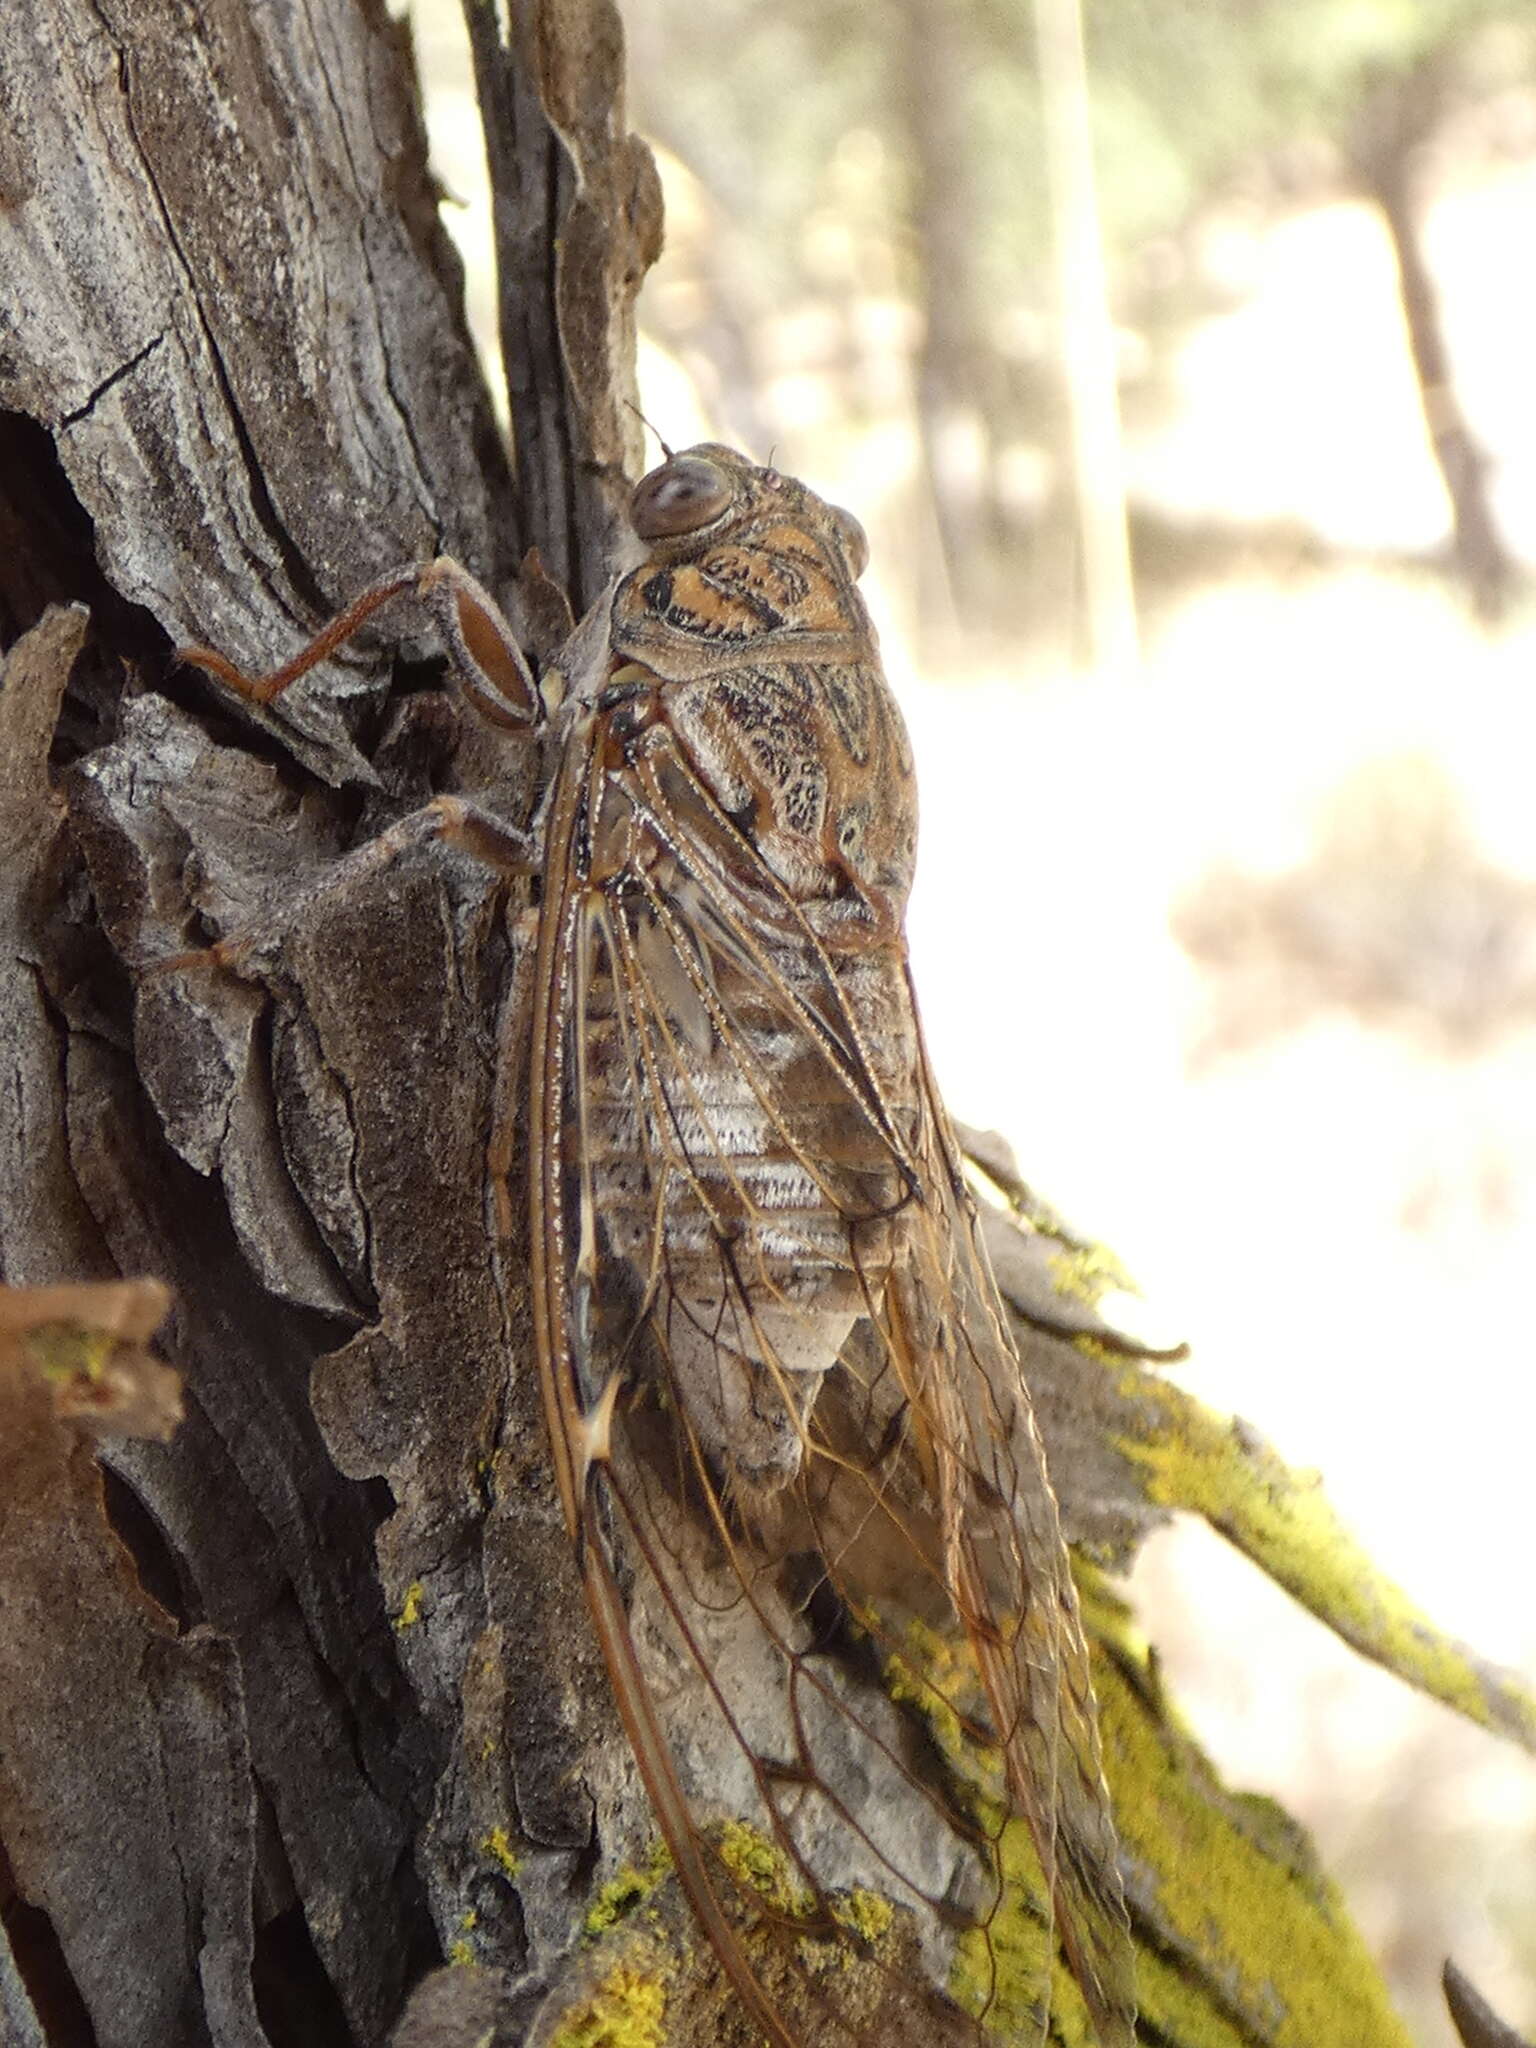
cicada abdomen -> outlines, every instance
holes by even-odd
[[[916,841],[912,759],[855,585],[865,550],[858,524],[798,484],[712,443],[669,459],[636,488],[632,519],[649,555],[612,593],[606,658],[564,705],[560,763],[544,815],[531,1138],[537,1340],[557,1470],[620,1707],[686,1888],[752,2016],[786,2043],[813,2037],[776,2007],[737,1932],[744,1904],[711,1844],[710,1819],[749,1809],[825,1925],[831,1891],[856,1879],[986,1936],[1002,1892],[1004,1816],[1028,1821],[1045,1903],[1105,2048],[1134,2037],[1130,1958],[1081,1630],[1041,1448],[920,1040],[901,927]],[[937,1773],[911,1718],[963,1724],[974,1769]],[[931,1824],[882,1825],[879,1799],[852,1802],[852,1780],[881,1780]],[[871,1664],[908,1704],[908,1722],[867,1685]],[[913,1653],[920,1630],[967,1647],[934,1659]],[[703,1712],[675,1707],[691,1667]],[[1032,2004],[1043,2026],[1050,1995],[1045,1968]]]
[[[580,1112],[592,1207],[606,1251],[628,1264],[631,1295],[647,1303],[649,1329],[709,1458],[741,1494],[782,1485],[801,1467],[806,1416],[853,1330],[888,1280],[907,1188],[888,1151],[869,1142],[869,1125],[819,1053],[808,1055],[805,1034],[723,950],[693,930],[669,931],[667,916],[643,899],[608,905],[594,930]],[[804,967],[796,948],[763,946],[776,981]],[[866,966],[855,981],[879,990],[879,966]]]

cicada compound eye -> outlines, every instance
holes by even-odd
[[[853,578],[857,580],[868,566],[869,548],[867,536],[861,523],[854,515],[839,507],[832,508],[834,522],[844,549]]]
[[[723,470],[706,457],[686,454],[674,457],[645,476],[635,488],[629,514],[636,533],[643,540],[653,540],[690,534],[709,525],[727,509],[733,495],[730,482]]]

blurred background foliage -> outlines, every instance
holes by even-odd
[[[635,118],[668,156],[673,200],[668,260],[650,293],[651,332],[686,365],[725,430],[752,446],[805,427],[809,400],[840,436],[916,427],[918,463],[904,529],[922,544],[893,559],[913,600],[908,631],[1071,632],[1071,524],[1051,312],[1049,221],[1029,12],[1007,0],[795,0],[768,8],[756,0],[650,0],[629,10]],[[1193,321],[1231,305],[1247,288],[1243,247],[1264,221],[1357,195],[1377,212],[1400,271],[1403,306],[1453,514],[1447,552],[1485,613],[1502,614],[1520,574],[1489,501],[1482,452],[1460,417],[1436,283],[1423,251],[1423,203],[1450,154],[1458,176],[1526,149],[1536,23],[1527,7],[1470,0],[1240,0],[1219,9],[1195,0],[1100,0],[1086,14],[1100,211],[1128,427],[1152,429],[1177,406],[1177,340]],[[1140,492],[1133,499],[1135,553],[1145,598],[1200,571],[1198,535],[1168,529],[1168,507]],[[1271,535],[1275,547],[1306,550],[1307,534]]]
[[[625,0],[633,121],[656,145],[668,196],[668,246],[642,300],[642,402],[667,440],[731,439],[855,508],[872,533],[871,600],[918,751],[926,824],[910,931],[929,1040],[955,1112],[1010,1136],[1030,1182],[1124,1255],[1156,1333],[1194,1339],[1186,1384],[1322,1473],[1332,1500],[1385,1570],[1481,1652],[1536,1675],[1536,1611],[1528,1592],[1536,1406],[1536,610],[1536,0],[1085,0],[1083,27],[1102,265],[1141,660],[1129,673],[1092,666],[1062,365],[1035,20],[1024,0]],[[1183,1526],[1148,1544],[1130,1590],[1177,1699],[1232,1782],[1277,1796],[1314,1832],[1424,2048],[1451,2048],[1437,1971],[1451,1952],[1514,2025],[1536,2032],[1536,1772],[1351,1654],[1207,1532]],[[496,349],[483,169],[453,0],[413,0],[434,144],[486,354]]]

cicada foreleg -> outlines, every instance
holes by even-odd
[[[453,557],[441,556],[429,563],[403,564],[370,584],[284,664],[260,677],[249,677],[217,650],[196,644],[177,649],[176,660],[215,677],[250,703],[265,707],[350,640],[370,618],[397,597],[412,596],[427,608],[437,624],[467,699],[480,716],[504,729],[526,735],[544,720],[544,700],[510,623],[486,590]],[[441,841],[458,848],[496,872],[525,876],[538,870],[534,838],[459,796],[438,796],[336,864],[314,888],[285,903],[282,923],[292,924],[297,905],[389,866],[414,847]],[[265,934],[252,930],[205,947],[143,963],[149,971],[208,964],[239,969]],[[523,570],[549,587],[532,554]]]
[[[176,660],[212,675],[252,703],[265,706],[350,640],[372,616],[397,597],[410,594],[427,608],[441,632],[468,701],[482,718],[505,729],[524,731],[541,722],[545,709],[535,679],[508,620],[486,590],[453,557],[441,556],[426,565],[412,562],[390,571],[360,593],[285,664],[263,676],[251,679],[215,650],[197,644],[177,649]]]

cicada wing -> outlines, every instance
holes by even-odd
[[[1027,1825],[1037,1853],[1045,1905],[1103,2048],[1129,2048],[1135,2037],[1135,1970],[1086,1647],[1057,1505],[1018,1358],[1005,1324],[956,1147],[924,1061],[925,1114],[918,1142],[923,1200],[915,1206],[903,1260],[890,1277],[861,1370],[845,1360],[842,1418],[829,1398],[817,1415],[829,1455],[810,1463],[804,1487],[829,1577],[848,1606],[872,1619],[895,1683],[941,1718],[959,1716],[967,1725],[961,1744],[983,1798],[1002,1800]],[[903,1612],[943,1625],[944,1611],[967,1638],[985,1710],[979,1717],[964,1678],[938,1681],[923,1636],[910,1652],[900,1630]],[[857,1445],[890,1444],[888,1379],[898,1383],[903,1459],[886,1450],[877,1469],[861,1470]]]
[[[1104,2048],[1129,2048],[1135,2037],[1135,1969],[1085,1636],[1043,1445],[961,1166],[960,1152],[922,1048],[924,1210],[902,1281],[905,1320],[924,1315],[923,1334],[949,1392],[936,1394],[925,1410],[946,1429],[948,1451],[943,1509],[952,1594],[974,1649],[1015,1804],[1030,1827],[1055,1910],[1058,1933]],[[933,1301],[943,1302],[938,1317],[924,1309]]]
[[[602,798],[599,726],[590,717],[572,724],[546,810],[544,879],[534,980],[530,1104],[531,1269],[537,1362],[554,1469],[587,1600],[622,1721],[657,1820],[690,1903],[744,2008],[779,2048],[805,2048],[776,2012],[726,1912],[637,1651],[610,1549],[611,1418],[620,1381],[617,1367],[604,1378],[592,1339],[593,1300],[598,1282],[597,1228],[580,1094],[593,921],[591,850]]]
[[[900,947],[836,958],[675,752],[618,774],[604,767],[596,718],[569,738],[547,814],[534,1033],[534,1272],[539,1361],[557,1471],[600,1640],[630,1740],[690,1901],[747,2011],[780,2044],[866,2037],[862,2026],[805,2022],[833,1993],[793,1960],[809,1933],[836,1934],[840,1897],[860,1887],[921,1907],[924,1923],[988,1925],[1000,1902],[999,1820],[945,1778],[913,1720],[854,1668],[874,1644],[899,1655],[902,1607],[965,1627],[981,1682],[945,1701],[995,1754],[1009,1805],[1027,1815],[1071,1960],[1107,2048],[1129,2040],[1123,1930],[1082,1639],[1042,1454],[922,1051]],[[722,1854],[711,1814],[747,1818],[778,1861],[769,1893]],[[799,1974],[807,2004],[768,1991],[756,1938],[768,1929]]]

